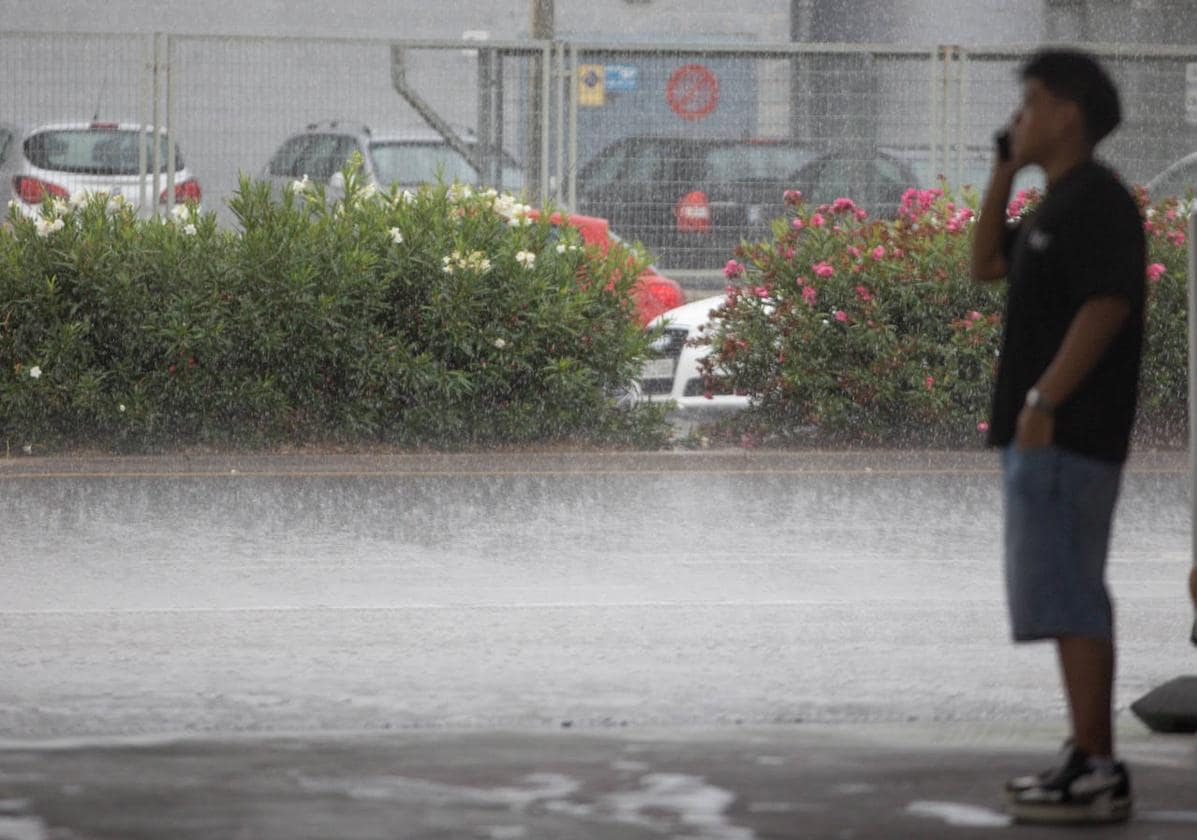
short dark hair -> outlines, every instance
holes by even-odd
[[[1021,73],[1022,80],[1038,79],[1054,96],[1076,103],[1083,115],[1087,140],[1091,145],[1095,145],[1114,130],[1121,122],[1121,107],[1117,88],[1108,74],[1092,55],[1078,50],[1060,49],[1041,50],[1031,57],[1023,67]]]

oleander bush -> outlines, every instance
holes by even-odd
[[[214,216],[183,205],[165,220],[139,218],[121,199],[98,195],[46,200],[41,218],[27,219],[12,211],[0,232],[0,435],[8,447],[58,448],[84,446],[123,451],[152,451],[185,446],[258,447],[320,443],[458,447],[554,442],[660,446],[668,433],[659,407],[620,403],[649,351],[649,338],[633,319],[630,288],[644,259],[616,245],[606,255],[584,245],[577,231],[538,219],[512,197],[455,185],[381,193],[362,183],[354,163],[347,168],[345,198],[334,202],[306,180],[273,197],[268,185],[244,180],[230,204],[239,228],[218,228]]]
[[[788,216],[775,222],[772,241],[743,244],[724,270],[729,279],[726,301],[716,310],[716,330],[699,342],[712,344],[706,371],[710,391],[746,393],[752,398],[752,408],[715,430],[748,442],[784,441],[874,445],[979,446],[984,442],[1003,321],[1004,284],[977,284],[969,278],[970,229],[974,223],[978,196],[970,190],[954,197],[941,190],[910,189],[894,220],[871,220],[847,198],[813,208],[797,192],[787,193]],[[1178,446],[1187,434],[1186,252],[1184,227],[1192,205],[1174,198],[1150,206],[1145,191],[1137,190],[1149,240],[1147,332],[1140,396],[1139,440]],[[1029,212],[1040,197],[1034,191],[1018,193],[1006,211],[1011,223]]]

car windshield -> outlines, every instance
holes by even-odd
[[[814,153],[804,148],[788,144],[756,143],[745,143],[733,145],[717,146],[710,149],[706,156],[706,178],[710,180],[732,181],[756,179],[777,179],[780,174],[795,171],[814,158]]]
[[[439,176],[447,183],[458,181],[466,183],[478,183],[478,173],[463,156],[446,144],[434,142],[422,143],[394,142],[371,144],[371,154],[378,179],[382,184],[393,184],[412,185],[436,182]]]
[[[133,129],[84,128],[40,131],[30,136],[24,143],[25,156],[37,168],[71,173],[111,175],[136,175],[140,173],[140,139],[143,133]],[[168,147],[166,137],[159,134],[160,144],[159,150],[162,170],[167,166]],[[153,149],[148,131],[144,133],[146,140],[146,170],[153,168]],[[176,172],[184,168],[182,157],[176,152]]]

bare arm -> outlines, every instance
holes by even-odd
[[[971,256],[971,275],[975,281],[986,282],[999,280],[1006,276],[1009,269],[1002,249],[1005,230],[1006,209],[1017,168],[1013,163],[997,162],[994,167],[977,222],[974,228]]]

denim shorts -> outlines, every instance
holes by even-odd
[[[1120,487],[1122,467],[1054,446],[1023,451],[1011,445],[1002,452],[1005,517],[1005,574],[1012,635],[1019,642],[1075,635],[1110,640],[1113,636],[1113,609],[1104,578],[1113,514]]]

